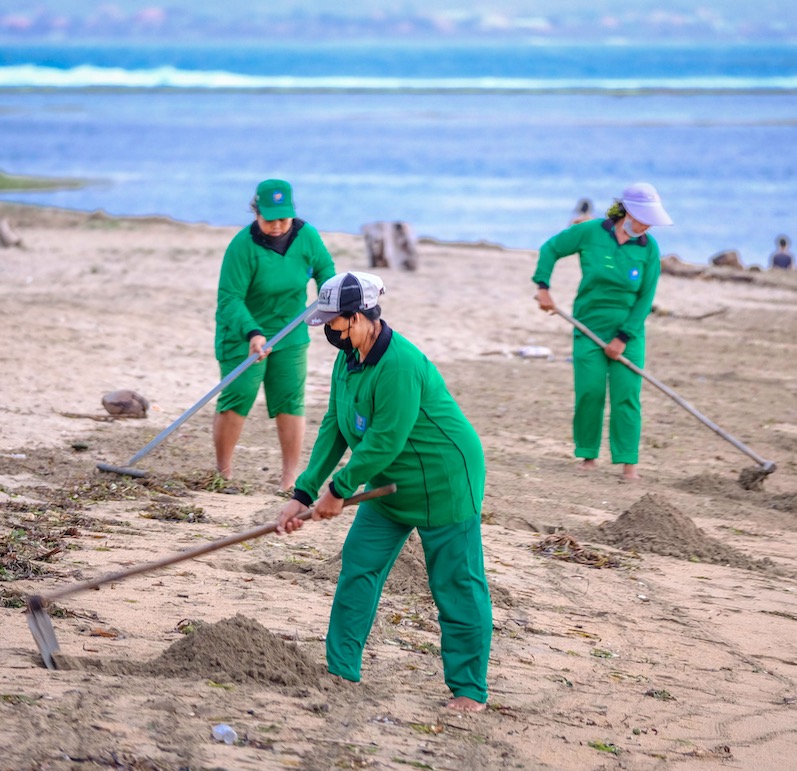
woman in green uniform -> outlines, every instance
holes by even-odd
[[[216,319],[215,351],[223,378],[253,353],[264,351],[269,339],[306,309],[307,283],[314,278],[318,287],[335,274],[333,261],[316,228],[296,217],[291,185],[283,180],[269,179],[260,183],[251,204],[256,220],[235,236],[226,251],[220,273]],[[284,338],[266,358],[265,354],[224,389],[218,398],[213,426],[217,472],[226,479],[231,478],[233,453],[260,388],[264,387],[269,417],[275,419],[282,457],[279,491],[290,491],[295,481],[305,431],[304,400],[309,334],[302,324]]]
[[[600,450],[607,380],[610,394],[610,448],[613,463],[624,464],[623,479],[636,480],[641,426],[641,377],[616,360],[621,354],[640,368],[644,368],[645,346],[645,321],[651,309],[660,271],[660,254],[658,244],[647,232],[652,225],[673,225],[655,188],[647,183],[635,183],[627,188],[607,212],[607,217],[573,225],[545,242],[540,249],[538,264],[532,279],[538,286],[537,299],[541,310],[552,311],[556,307],[550,293],[550,279],[556,261],[570,254],[579,254],[582,276],[573,307],[573,316],[609,344],[605,351],[578,330],[574,331],[573,351],[575,398],[573,429],[576,456],[585,470],[594,468]]]
[[[448,707],[464,711],[481,711],[487,700],[486,675],[492,631],[491,603],[484,568],[480,525],[485,476],[484,454],[478,436],[447,389],[441,375],[423,353],[380,319],[379,297],[385,289],[377,275],[356,272],[338,275],[321,286],[318,311],[307,322],[311,325],[324,324],[328,341],[342,350],[334,364],[328,410],[322,422],[307,469],[298,477],[293,499],[280,511],[279,531],[290,532],[303,525],[295,517],[315,501],[313,519],[333,518],[341,513],[343,501],[364,484],[369,488],[395,482],[397,493],[360,504],[342,550],[342,565],[330,618],[326,646],[329,672],[350,681],[359,682],[363,649],[374,620],[384,582],[411,531],[417,527],[423,546],[431,592],[439,612],[445,680],[453,695]],[[352,452],[344,468],[335,469],[348,448]],[[322,486],[331,474],[331,480],[322,493]]]

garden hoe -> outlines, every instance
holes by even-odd
[[[63,587],[45,595],[32,595],[27,602],[27,621],[45,665],[49,669],[57,669],[55,656],[60,650],[51,621],[46,609],[48,603],[77,593],[165,567],[274,532],[278,526],[275,521],[200,546],[177,553],[165,558]],[[343,506],[354,505],[367,500],[392,494],[398,489],[394,483],[362,492],[344,500]],[[297,519],[306,520],[311,518],[314,509],[310,509],[298,515]]]
[[[650,374],[638,367],[625,357],[621,355],[616,359],[634,372],[645,379],[672,399],[701,422],[756,462],[760,468],[743,470],[739,482],[745,489],[755,489],[765,477],[776,470],[776,464],[772,461],[763,458],[736,438],[729,434],[701,413],[674,391]],[[602,348],[606,350],[607,344],[583,324],[562,310],[557,308],[553,311],[563,318]]]
[[[131,458],[125,466],[117,466],[101,462],[96,464],[99,470],[135,477],[142,478],[149,476],[147,472],[132,467],[133,465],[158,445],[174,431],[191,417],[218,393],[233,381],[260,358],[261,353],[252,353],[249,357],[234,369],[194,405],[187,410],[169,426],[161,432]],[[267,348],[272,348],[312,314],[319,303],[315,300],[303,312],[267,341]]]

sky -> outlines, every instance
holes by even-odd
[[[349,15],[371,15],[382,12],[387,14],[462,13],[511,14],[517,16],[562,15],[574,13],[585,15],[615,13],[621,9],[647,13],[658,11],[692,13],[700,9],[717,12],[736,19],[749,17],[754,7],[756,16],[769,15],[772,19],[797,20],[797,4],[792,0],[758,0],[753,4],[747,0],[635,0],[630,4],[618,4],[616,0],[503,0],[471,0],[465,5],[459,0],[384,0],[376,4],[371,0],[348,0],[344,3],[332,4],[327,0],[281,0],[276,9],[271,5],[230,4],[229,0],[108,0],[1,0],[0,12],[27,12],[40,8],[65,14],[85,14],[103,6],[115,6],[129,13],[150,6],[188,10],[213,16],[230,14],[243,15],[247,13],[285,15],[296,13]]]

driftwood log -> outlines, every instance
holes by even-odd
[[[377,268],[403,269],[413,271],[417,269],[418,263],[417,241],[410,226],[403,222],[376,222],[363,225],[361,229],[365,238],[365,245],[370,267]]]
[[[0,219],[0,244],[4,247],[11,247],[21,245],[22,239],[9,222],[5,219]]]

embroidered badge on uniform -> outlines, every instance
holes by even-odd
[[[272,196],[272,200],[274,204],[281,204],[283,200],[284,196],[282,192],[278,190],[275,190]]]
[[[313,274],[313,270],[312,266],[308,266],[306,270],[306,275],[309,277],[307,278],[312,278]]]
[[[355,426],[356,430],[361,431],[365,431],[367,427],[367,421],[365,417],[355,413]]]
[[[639,269],[637,268],[632,268],[629,272],[629,279],[633,281],[639,279],[640,273]]]

